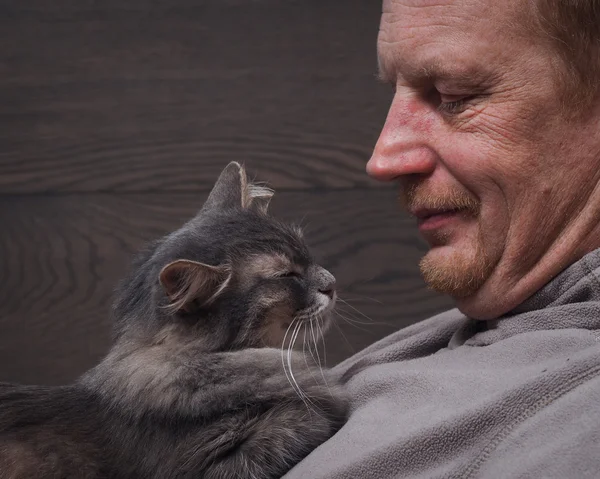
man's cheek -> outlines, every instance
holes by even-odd
[[[494,150],[501,152],[510,150],[516,144],[527,140],[530,133],[522,128],[523,120],[507,111],[500,111],[496,108],[488,107],[470,123],[470,129],[472,134],[482,142],[486,142]]]
[[[438,151],[446,168],[452,177],[479,198],[492,191],[497,192],[498,188],[498,181],[502,175],[502,158],[506,156],[505,152],[495,148],[491,148],[488,142],[484,141],[480,136],[471,134],[454,134],[445,138]]]

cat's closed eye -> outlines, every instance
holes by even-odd
[[[288,271],[280,273],[276,276],[279,278],[301,278],[302,276],[302,274],[296,271]]]

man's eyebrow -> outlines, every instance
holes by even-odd
[[[379,82],[386,84],[396,84],[396,78],[391,75],[389,70],[384,63],[380,55],[377,55],[377,68],[376,77]]]
[[[473,66],[469,68],[462,68],[456,65],[451,65],[438,59],[433,59],[418,67],[412,67],[406,63],[402,64],[402,68],[396,67],[378,57],[377,80],[387,84],[396,84],[398,80],[402,80],[406,83],[410,85],[418,86],[436,81],[451,81],[455,84],[461,84],[470,85],[475,81],[480,81],[489,76],[480,69]]]
[[[470,85],[475,81],[479,81],[488,75],[485,70],[475,65],[468,65],[448,64],[448,62],[443,62],[439,60],[433,60],[423,67],[421,73],[421,77],[428,80],[449,81],[458,84],[465,84]]]

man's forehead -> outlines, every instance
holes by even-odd
[[[380,76],[384,81],[392,81],[398,72],[409,81],[431,78],[452,78],[456,80],[471,78],[478,64],[488,62],[495,51],[502,56],[502,46],[499,41],[514,22],[515,12],[506,8],[515,0],[504,0],[500,2],[489,0],[384,0],[378,43],[378,64]],[[482,54],[487,56],[482,63],[478,59]]]
[[[419,7],[447,7],[468,8],[472,6],[487,6],[485,5],[493,6],[495,0],[383,0],[383,12],[391,11],[396,7],[418,8]],[[506,0],[506,3],[510,3],[510,0]]]
[[[422,28],[432,26],[462,29],[472,27],[476,29],[481,26],[486,27],[494,26],[499,27],[513,27],[518,24],[522,26],[522,20],[531,13],[531,2],[519,0],[383,0],[381,25],[394,25],[398,28],[407,29]]]
[[[453,0],[383,0],[383,11],[389,10],[394,4],[399,4],[410,7],[431,6],[449,3],[453,3]]]
[[[511,15],[506,6],[515,0],[504,0],[500,2],[494,0],[384,0],[381,19],[379,41],[385,43],[412,40],[417,43],[436,41],[437,36],[458,35],[503,23]],[[505,5],[500,7],[498,3]]]

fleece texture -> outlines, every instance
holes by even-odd
[[[493,321],[477,321],[467,318],[457,310],[451,310],[394,333],[337,366],[337,370],[344,373],[351,400],[351,414],[347,423],[336,435],[316,449],[286,475],[285,479],[440,478],[600,478],[600,250],[596,250],[572,265],[515,310]]]

